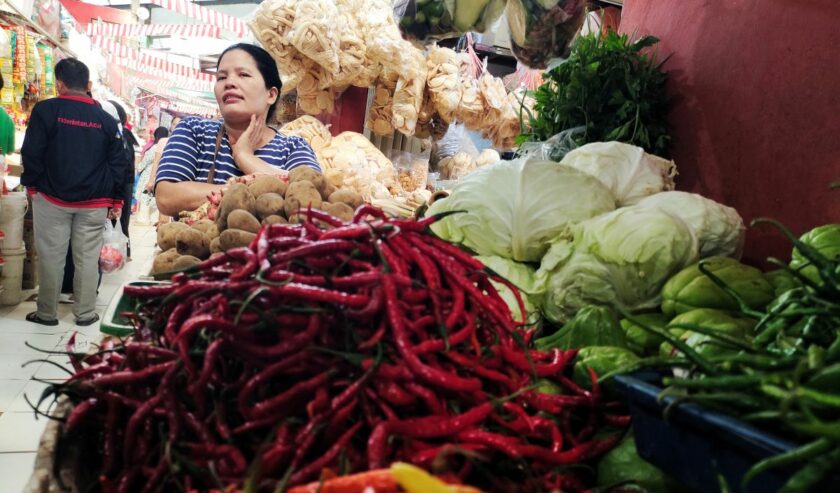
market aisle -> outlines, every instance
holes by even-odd
[[[97,325],[89,327],[75,327],[70,304],[62,304],[59,308],[60,325],[53,327],[40,326],[25,321],[25,315],[35,309],[35,301],[26,301],[17,306],[0,308],[0,492],[18,493],[22,490],[31,473],[39,440],[46,423],[46,418],[35,418],[24,396],[28,396],[30,401],[36,401],[46,385],[30,380],[34,377],[52,381],[62,381],[68,374],[51,363],[35,363],[22,367],[27,361],[43,358],[37,351],[26,346],[25,342],[39,348],[50,350],[61,349],[73,332],[77,330],[77,350],[87,350],[90,343],[97,341],[100,336]],[[120,286],[126,281],[148,273],[151,267],[156,237],[154,227],[131,224],[132,259],[122,271],[104,277],[97,300],[98,312],[100,316]],[[49,360],[68,366],[66,358],[52,355]],[[25,299],[29,300],[34,297],[28,292]]]

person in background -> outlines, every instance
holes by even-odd
[[[139,205],[139,215],[141,224],[148,224],[151,220],[151,215],[157,208],[152,192],[154,180],[160,157],[166,144],[167,139],[170,133],[166,127],[158,127],[154,133],[154,145],[144,153],[138,165],[139,177],[135,197]]]
[[[125,179],[123,200],[124,198],[124,204],[121,215],[119,219],[122,231],[126,238],[129,239],[127,245],[127,256],[129,261],[131,257],[130,238],[129,232],[130,220],[133,197],[135,178],[136,180],[135,167],[135,153],[133,144],[136,140],[132,133],[130,139],[126,134],[126,130],[123,123],[127,120],[127,114],[120,104],[110,101],[103,101],[101,104],[104,110],[116,119],[125,145],[125,156],[127,169]]]
[[[13,121],[6,111],[0,106],[0,152],[3,154],[12,154],[15,150],[15,126]],[[4,81],[2,75],[0,75],[0,90],[2,90],[4,86]]]
[[[171,135],[161,158],[154,186],[155,197],[161,214],[176,215],[183,211],[192,211],[202,205],[208,195],[223,188],[229,178],[257,173],[279,174],[300,166],[308,166],[320,172],[320,167],[313,151],[307,142],[300,137],[284,136],[266,125],[275,112],[282,85],[275,60],[263,49],[254,45],[241,43],[227,48],[220,57],[217,66],[217,79],[214,90],[223,120],[209,120],[197,118],[184,118]]]
[[[23,170],[21,182],[33,197],[34,236],[38,258],[38,272],[40,283],[36,310],[25,317],[30,322],[51,326],[57,325],[57,307],[68,246],[72,245],[75,269],[73,314],[77,325],[90,325],[100,320],[95,311],[99,257],[106,220],[118,218],[121,214],[126,166],[124,142],[116,121],[87,96],[91,84],[89,69],[77,59],[70,58],[60,61],[55,68],[56,88],[60,96],[37,103],[33,109],[21,151]]]

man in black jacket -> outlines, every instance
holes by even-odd
[[[106,218],[119,218],[121,212],[125,167],[124,145],[116,121],[100,108],[86,93],[90,90],[89,70],[82,62],[71,58],[60,61],[55,68],[56,87],[60,97],[40,102],[33,108],[21,150],[23,169],[21,182],[33,196],[33,210],[36,248],[39,255],[38,270],[40,285],[36,312],[27,315],[27,320],[44,325],[57,325],[57,307],[68,246],[72,245],[75,270],[73,311],[78,325],[91,325],[100,319],[95,312],[99,257]]]

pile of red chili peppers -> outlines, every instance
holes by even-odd
[[[127,287],[124,293],[138,299],[135,336],[93,356],[72,358],[76,373],[58,390],[77,403],[66,421],[66,434],[97,432],[102,457],[99,481],[104,492],[146,492],[235,487],[249,491],[282,491],[285,487],[318,480],[325,468],[339,474],[380,468],[398,459],[452,475],[489,491],[579,491],[590,479],[571,466],[596,458],[612,448],[629,419],[610,403],[604,403],[594,374],[591,391],[577,386],[570,378],[576,351],[528,349],[533,330],[518,325],[491,282],[505,283],[468,254],[426,232],[433,218],[420,221],[389,219],[378,210],[364,206],[349,225],[318,211],[307,211],[308,222],[293,225],[277,224],[264,227],[250,247],[230,250],[172,278],[172,284]],[[559,395],[537,392],[538,380],[546,378],[564,390]]]

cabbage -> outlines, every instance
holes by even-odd
[[[544,284],[537,279],[535,270],[527,265],[496,256],[478,256],[477,259],[497,274],[510,282],[519,289],[526,312],[526,322],[530,324],[538,322],[540,314],[538,306],[534,300],[540,298],[544,292]],[[501,283],[493,282],[494,286],[511,310],[514,320],[519,321],[523,319],[516,296],[509,287]]]
[[[620,207],[634,204],[645,197],[668,190],[673,190],[676,167],[674,162],[644,152],[642,148],[619,142],[596,142],[582,146],[566,154],[561,163],[575,168],[596,177],[611,190]]]
[[[573,240],[561,239],[552,244],[537,273],[537,277],[547,282],[542,312],[551,320],[560,323],[567,321],[581,308],[590,304],[613,306],[630,311],[657,307],[660,303],[662,287],[671,276],[698,259],[697,241],[689,227],[679,219],[658,210],[627,207],[572,226]]]
[[[551,241],[560,235],[569,224],[594,217],[615,209],[615,200],[611,192],[595,178],[572,168],[548,161],[529,159],[502,161],[480,169],[461,179],[453,188],[449,197],[434,203],[427,212],[427,216],[456,210],[465,212],[448,216],[432,225],[432,230],[444,240],[462,244],[481,255],[493,255],[515,260],[538,262],[547,250]]]
[[[697,194],[675,191],[671,191],[650,196],[638,202],[637,207],[656,208],[680,218],[690,227],[698,240],[701,258],[716,256],[726,256],[739,259],[743,249],[746,228],[742,219],[735,209],[723,205]]]

